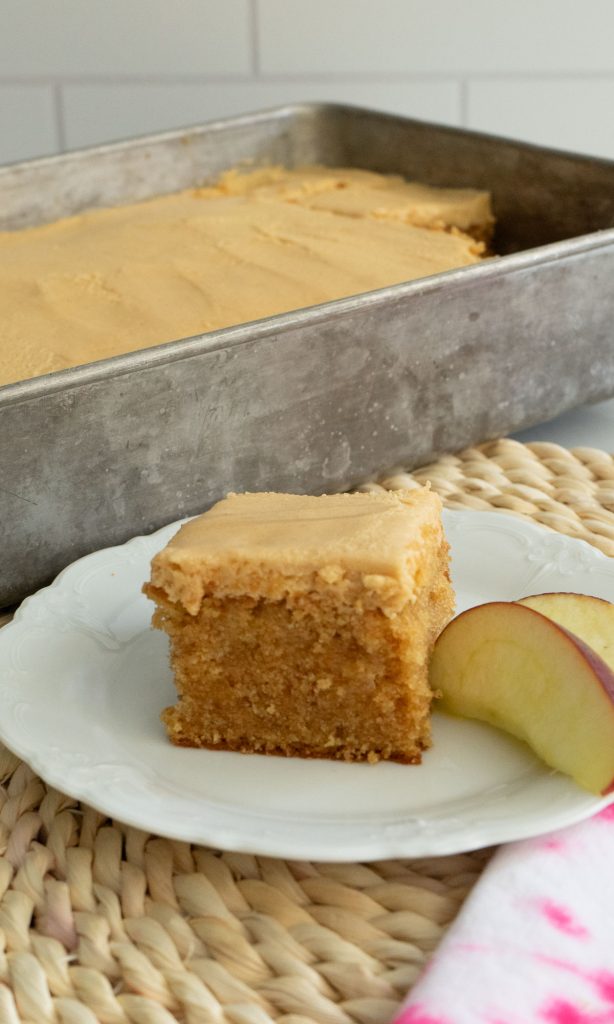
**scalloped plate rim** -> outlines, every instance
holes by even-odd
[[[464,852],[485,846],[536,836],[583,820],[614,802],[614,794],[608,797],[593,797],[569,782],[570,792],[577,797],[571,806],[551,815],[542,827],[535,823],[503,819],[478,823],[437,836],[419,834],[394,836],[383,834],[375,840],[372,835],[363,841],[354,836],[347,842],[339,835],[333,847],[325,837],[297,845],[290,833],[271,837],[248,835],[240,828],[216,827],[215,822],[183,828],[159,815],[159,805],[127,808],[124,801],[112,791],[92,795],[91,786],[66,777],[66,768],[45,762],[44,753],[33,749],[26,737],[0,719],[0,739],[50,785],[75,799],[84,801],[110,817],[153,834],[214,846],[225,849],[271,856],[333,861],[368,860],[399,856],[422,857]],[[446,528],[453,537],[464,525],[470,529],[531,538],[561,552],[575,552],[583,564],[603,567],[612,577],[614,598],[614,562],[603,553],[580,539],[569,537],[507,513],[467,509],[444,509]],[[16,627],[26,624],[31,610],[42,606],[49,594],[62,592],[73,576],[86,566],[93,566],[103,557],[121,561],[122,554],[139,547],[148,549],[148,559],[185,520],[163,526],[149,535],[135,536],[125,542],[85,555],[62,570],[51,584],[25,599],[15,614],[13,621],[0,630],[0,667],[6,649],[10,649],[10,636]],[[410,818],[398,822],[399,831],[414,821]],[[555,775],[544,766],[543,775]],[[409,771],[420,770],[413,765]],[[343,833],[344,824],[337,827]]]

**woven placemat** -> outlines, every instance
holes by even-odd
[[[384,1024],[389,1021],[483,869],[490,851],[434,859],[385,861],[369,864],[316,864],[225,853],[159,838],[116,823],[45,785],[27,766],[0,747],[0,1024],[97,1024],[226,1024]],[[517,514],[584,540],[614,556],[614,459],[602,451],[500,440],[443,459],[410,475],[401,471],[365,488],[394,488],[428,480],[450,508],[469,507]]]

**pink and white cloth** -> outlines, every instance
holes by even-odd
[[[544,837],[514,843],[498,850],[426,969],[411,992],[393,1024],[614,1024],[614,804],[588,821]]]

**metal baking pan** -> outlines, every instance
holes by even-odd
[[[337,491],[397,465],[416,466],[445,452],[544,420],[580,403],[614,394],[614,164],[346,106],[307,103],[0,169],[0,227],[14,229],[55,219],[85,208],[132,201],[206,181],[240,162],[361,166],[440,185],[484,187],[492,191],[498,224],[494,247],[503,257],[427,278],[183,340],[0,388],[0,606],[14,602],[44,583],[75,557],[203,509],[229,490]]]

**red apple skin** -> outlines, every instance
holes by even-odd
[[[593,669],[597,677],[614,705],[614,673],[598,654],[579,637],[563,626],[551,619],[549,620],[556,629],[565,634],[581,651]],[[473,608],[467,609],[451,620],[439,636],[442,636],[455,623],[459,621],[465,616],[474,611],[476,607],[498,607],[507,608],[511,604],[521,604],[521,602],[488,602]],[[534,615],[539,615],[543,618],[549,618],[526,605],[521,606]]]
[[[607,664],[587,644],[568,629],[534,609],[516,602],[490,602],[466,610],[451,621],[441,633],[436,645],[436,649],[449,632],[458,628],[458,623],[462,624],[463,620],[473,615],[481,609],[498,609],[505,614],[507,609],[514,606],[522,610],[523,616],[534,616],[549,623],[549,627],[560,635],[566,638],[576,651],[577,655],[584,659],[591,671],[593,677],[601,686],[612,708],[614,715],[614,674]],[[602,796],[614,792],[614,776],[601,790]],[[436,679],[432,681],[433,689],[437,690],[438,686]]]
[[[586,598],[591,601],[599,602],[604,605],[611,607],[614,607],[611,602],[603,598],[598,597],[594,595],[588,595],[576,592],[560,591],[555,592],[546,592],[538,594],[527,595],[525,598],[517,599],[515,603],[522,603],[530,600],[535,597],[552,597],[557,598],[561,597],[580,598]]]
[[[603,687],[614,706],[614,675],[609,667],[600,656],[579,637],[566,628],[559,624],[555,623],[558,629],[568,636],[582,652],[594,671],[595,675]],[[533,611],[533,609],[526,609]],[[538,612],[535,614],[542,614]]]

